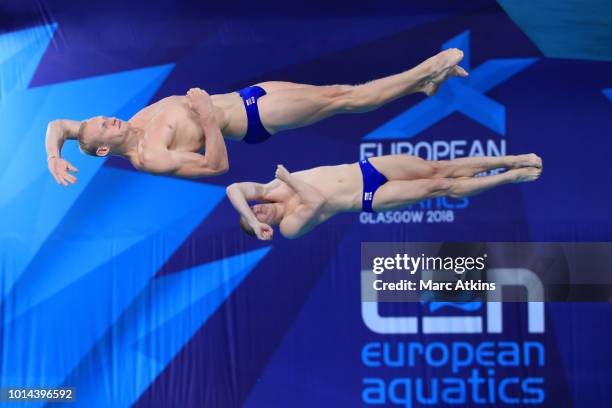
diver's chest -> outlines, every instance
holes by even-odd
[[[158,138],[157,142],[165,144],[168,148],[176,150],[184,150],[195,151],[203,147],[204,143],[204,134],[198,122],[190,115],[186,113],[175,112],[172,116],[159,117],[151,127],[151,132]]]

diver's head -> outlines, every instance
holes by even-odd
[[[78,131],[77,137],[81,151],[86,154],[94,156],[106,156],[124,143],[128,135],[129,123],[113,117],[99,116],[82,121]]]
[[[262,203],[251,206],[251,209],[257,220],[268,225],[272,226],[276,225],[280,223],[282,219],[282,212],[280,208],[280,204],[276,203]]]
[[[282,207],[280,203],[263,203],[259,204],[256,204],[250,207],[257,220],[262,223],[272,226],[279,224],[282,220]],[[257,236],[244,216],[241,216],[239,221],[241,229],[247,234],[253,236]]]

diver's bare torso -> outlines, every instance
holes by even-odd
[[[322,222],[339,212],[356,212],[361,211],[361,198],[363,186],[362,176],[358,163],[331,166],[323,166],[291,173],[295,177],[300,179],[314,187],[325,197],[325,205],[319,213],[318,223]],[[271,202],[279,202],[284,204],[286,214],[291,213],[300,203],[300,199],[293,189],[280,180],[276,179],[266,185],[263,200]]]
[[[153,148],[162,148],[176,151],[199,152],[204,147],[206,135],[199,123],[197,115],[190,107],[188,97],[176,95],[164,98],[159,101],[144,108],[134,115],[129,121],[131,125],[142,130],[144,134],[142,149]],[[236,140],[240,140],[246,132],[246,114],[240,95],[234,92],[226,94],[211,95],[216,123],[220,128],[224,138]],[[138,167],[140,154],[129,158]]]

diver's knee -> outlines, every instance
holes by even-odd
[[[454,180],[449,178],[434,178],[429,181],[428,186],[428,197],[452,196],[454,192],[453,186],[455,185]]]
[[[372,96],[363,91],[362,87],[359,85],[333,85],[330,92],[333,105],[338,111],[348,113],[354,113],[363,112],[374,109],[372,100]]]

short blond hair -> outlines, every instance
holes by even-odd
[[[79,147],[81,151],[85,154],[97,157],[97,152],[98,146],[93,143],[88,143],[84,141],[84,132],[87,125],[86,121],[82,121],[80,125],[77,134],[77,138],[79,143]]]

